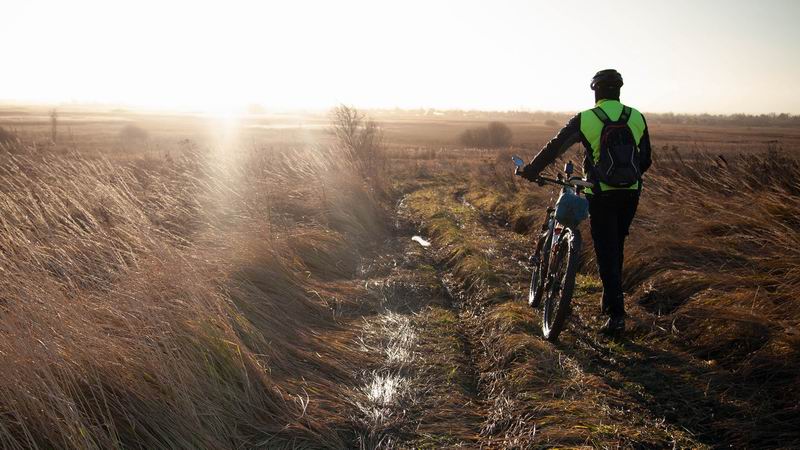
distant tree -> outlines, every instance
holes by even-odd
[[[379,124],[354,108],[344,105],[340,105],[331,112],[332,133],[336,138],[341,149],[349,153],[358,164],[362,173],[366,177],[374,177],[384,160],[385,152],[383,137],[383,131]]]
[[[510,145],[512,141],[512,132],[508,126],[501,122],[494,121],[489,123],[486,127],[472,128],[465,130],[459,135],[459,142],[466,147],[489,147],[493,148],[500,147],[504,147]]]
[[[786,113],[775,114],[775,113],[755,115],[741,114],[722,115],[700,114],[677,114],[671,113],[648,113],[647,118],[649,123],[656,123],[690,125],[723,125],[746,126],[767,126],[800,127],[800,115],[794,115]]]

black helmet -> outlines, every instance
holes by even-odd
[[[613,69],[600,70],[595,74],[591,81],[590,86],[591,90],[597,90],[598,87],[620,88],[623,84],[623,80],[620,73]]]

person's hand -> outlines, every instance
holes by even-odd
[[[528,165],[524,166],[520,171],[519,167],[517,170],[520,176],[521,176],[531,182],[536,181],[539,176],[539,174],[534,172],[531,167],[529,163]]]

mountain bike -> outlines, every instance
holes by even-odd
[[[564,174],[559,173],[556,179],[540,177],[533,181],[542,186],[547,183],[561,186],[561,193],[554,206],[548,207],[534,254],[529,258],[533,269],[528,294],[528,302],[531,307],[538,308],[543,302],[542,323],[543,336],[550,341],[556,341],[564,326],[569,313],[581,247],[581,235],[577,225],[588,216],[588,201],[580,195],[584,187],[592,187],[592,183],[572,175],[574,168],[571,161],[564,166]],[[515,174],[519,175],[524,161],[516,156],[512,157],[516,167]]]

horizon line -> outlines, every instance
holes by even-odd
[[[324,114],[339,106],[349,106],[361,111],[375,111],[384,112],[388,111],[409,112],[421,111],[430,112],[472,112],[505,114],[517,113],[565,115],[574,114],[583,110],[547,110],[521,106],[517,108],[492,109],[418,106],[414,107],[385,106],[381,107],[363,107],[355,104],[339,103],[325,107],[304,107],[300,106],[288,107],[267,107],[257,101],[247,104],[229,108],[231,114],[244,116],[248,115],[255,116],[262,114],[280,114],[299,113]],[[138,105],[134,103],[98,101],[73,100],[67,101],[34,101],[7,99],[0,99],[0,107],[33,107],[57,109],[61,107],[126,109],[130,112],[170,113],[183,114],[205,114],[212,115],[219,112],[218,109],[203,107]],[[800,117],[800,113],[795,113],[782,111],[760,112],[731,112],[727,113],[713,112],[682,112],[678,110],[662,111],[652,111],[642,110],[644,114],[661,115],[707,116],[777,116]],[[257,108],[264,112],[253,113],[248,111]]]

